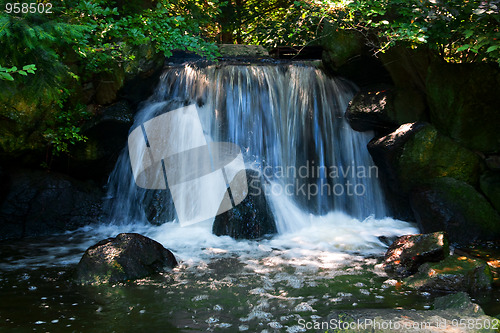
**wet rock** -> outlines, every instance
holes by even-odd
[[[403,284],[411,288],[423,291],[448,292],[455,292],[462,291],[474,294],[478,292],[490,289],[492,281],[492,275],[488,265],[482,260],[452,255],[438,263],[426,263],[420,266],[417,273],[414,275],[403,279]]]
[[[387,274],[391,276],[395,276],[400,278],[407,277],[417,272],[418,268],[423,264],[427,262],[439,262],[449,255],[449,247],[447,237],[443,232],[436,232],[431,234],[408,235],[400,237],[389,247],[385,255],[384,262],[384,268]]]
[[[218,236],[227,235],[237,239],[258,239],[268,235],[274,234],[277,232],[275,220],[266,198],[264,194],[264,190],[261,176],[257,171],[251,170],[246,170],[246,174],[249,193],[242,202],[232,209],[221,214],[216,217],[213,224],[213,233]]]
[[[87,249],[79,263],[76,270],[76,279],[79,283],[88,284],[113,283],[142,278],[161,272],[168,272],[178,264],[173,254],[159,243],[147,237],[134,233],[121,233],[115,237],[106,239],[101,241]]]
[[[422,122],[416,122],[402,125],[395,131],[381,138],[375,138],[368,143],[368,150],[380,171],[380,175],[392,213],[395,217],[406,220],[410,220],[414,218],[409,203],[408,198],[402,189],[399,179],[398,170],[396,167],[404,146],[416,132],[420,131],[426,124]]]
[[[0,204],[1,204],[7,195],[10,188],[10,177],[9,175],[1,165],[0,167]]]
[[[103,192],[93,182],[82,182],[61,174],[36,171],[24,170],[12,174],[10,189],[0,207],[0,239],[17,238],[44,235],[76,229],[85,225],[98,222],[102,212],[102,202]]]
[[[500,104],[500,72],[497,65],[482,63],[455,64],[449,63],[435,63],[429,69],[429,73],[426,82],[428,100],[430,108],[431,121],[439,130],[470,149],[485,152],[500,152],[500,114],[497,109]]]
[[[175,208],[171,194],[169,190],[165,190],[145,190],[144,189],[145,193],[142,205],[147,218],[150,223],[156,225],[161,225],[164,223],[172,221],[176,218]]]
[[[125,76],[124,70],[116,70],[110,73],[104,72],[105,73],[100,73],[96,79],[94,84],[96,88],[94,98],[96,104],[103,105],[107,105],[111,103],[116,100],[117,94],[119,90],[123,87]]]
[[[497,239],[500,235],[500,215],[492,207],[485,197],[480,194],[474,187],[464,182],[448,177],[444,177],[430,181],[427,185],[425,185],[414,189],[410,195],[410,203],[415,217],[420,228],[423,232],[433,232],[441,230],[446,231],[451,242],[466,245],[476,240],[486,240]]]
[[[500,155],[490,155],[485,159],[485,163],[488,169],[489,169],[496,172],[500,172]]]
[[[470,296],[465,292],[458,292],[456,293],[436,298],[434,301],[433,306],[435,310],[455,310],[464,312],[469,313],[475,313],[479,314],[484,315],[484,312],[479,305],[472,302]]]

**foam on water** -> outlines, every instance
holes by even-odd
[[[295,209],[293,203],[288,203],[289,210],[286,218],[300,219],[301,228],[291,231],[285,231],[272,238],[258,241],[235,240],[227,236],[215,236],[212,232],[212,221],[182,227],[174,221],[157,227],[138,222],[134,224],[89,226],[73,232],[47,238],[40,242],[24,242],[24,255],[4,258],[0,264],[0,269],[13,269],[21,267],[59,266],[77,263],[86,249],[100,240],[125,232],[136,232],[152,238],[171,250],[182,265],[190,267],[205,264],[215,258],[236,257],[241,261],[247,263],[256,270],[262,270],[264,266],[287,265],[332,268],[345,264],[354,256],[382,255],[386,249],[386,245],[379,240],[379,236],[389,237],[417,233],[418,229],[409,223],[389,218],[377,219],[370,217],[362,221],[340,212],[332,212],[322,216],[317,216]],[[287,203],[279,203],[286,207]]]

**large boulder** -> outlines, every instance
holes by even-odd
[[[435,63],[429,69],[426,85],[432,123],[441,131],[470,149],[485,152],[500,152],[500,113],[498,109],[500,102],[500,71],[496,64],[476,63],[467,64]]]
[[[87,249],[79,263],[76,269],[76,281],[83,284],[93,284],[122,282],[150,276],[157,273],[166,272],[177,266],[177,262],[173,254],[159,243],[147,237],[134,233],[121,233],[115,237],[106,239],[101,241]]]
[[[94,183],[78,181],[62,174],[26,170],[13,173],[10,177],[10,189],[0,207],[0,239],[15,238],[44,235],[72,230],[89,224],[98,222],[102,214],[102,198],[104,194]]]
[[[447,177],[434,180],[423,186],[414,189],[410,195],[410,203],[420,228],[424,232],[433,232],[441,230],[445,230],[449,235],[450,241],[462,244],[467,244],[476,240],[482,240],[495,239],[500,236],[500,215],[493,209],[488,201],[470,185],[462,181]]]
[[[392,186],[400,186],[400,190],[406,193],[417,185],[424,184],[433,178],[450,177],[472,184],[477,183],[481,167],[481,161],[479,157],[469,150],[459,145],[449,138],[441,134],[430,124],[418,122],[417,123],[401,125],[396,131],[384,137],[372,140],[369,144],[368,148],[376,164],[395,182]]]
[[[403,279],[403,284],[408,287],[423,291],[448,292],[457,292],[462,291],[474,294],[491,288],[492,278],[491,272],[487,263],[481,260],[453,255],[438,263],[426,263],[420,266],[416,274],[407,278]]]
[[[213,225],[213,233],[218,236],[227,235],[237,239],[258,239],[268,235],[274,234],[277,232],[275,220],[266,198],[261,176],[258,171],[250,170],[246,170],[246,174],[249,192],[243,201],[228,211],[216,216]]]
[[[395,276],[401,278],[407,277],[417,272],[418,268],[423,264],[427,262],[439,262],[449,255],[449,247],[446,235],[442,231],[429,234],[408,235],[400,237],[389,247],[385,255],[384,262],[384,268],[387,274],[391,276]]]

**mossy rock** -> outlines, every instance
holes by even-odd
[[[464,182],[451,178],[446,177],[432,180],[427,185],[414,189],[410,196],[410,202],[419,226],[423,232],[432,232],[443,230],[447,232],[451,242],[466,244],[476,240],[488,240],[500,237],[500,215],[492,207],[485,197],[480,194],[474,187]]]
[[[476,184],[478,179],[481,168],[481,160],[475,153],[461,146],[449,138],[440,134],[432,125],[428,124],[418,131],[405,143],[401,154],[397,162],[397,171],[401,185],[404,191],[408,191],[418,185],[423,184],[434,178],[445,177],[451,177],[465,182],[471,184]]]
[[[433,306],[435,310],[456,310],[471,313],[475,313],[483,315],[484,312],[479,305],[472,302],[470,296],[465,292],[459,292],[436,298],[434,301]]]
[[[426,82],[428,101],[430,108],[431,121],[439,130],[471,149],[483,152],[500,152],[500,114],[499,110],[500,100],[500,71],[497,65],[484,63],[462,64],[437,63],[430,66]]]
[[[449,247],[448,240],[444,232],[437,232],[429,234],[406,235],[400,237],[390,245],[385,255],[384,262],[384,269],[388,275],[400,277],[400,278],[409,276],[417,272],[418,268],[423,264],[427,262],[437,262],[449,255]]]
[[[87,249],[79,263],[76,269],[76,282],[83,284],[97,284],[122,282],[147,277],[162,272],[168,272],[178,264],[173,254],[159,243],[147,237],[134,233],[120,233],[116,237],[106,239],[101,241]]]
[[[492,278],[491,272],[487,263],[481,260],[453,255],[446,258],[441,262],[432,264],[428,263],[421,266],[416,274],[410,277],[403,279],[403,284],[411,288],[426,291],[432,291],[453,292],[462,291],[474,294],[491,288]]]
[[[323,54],[322,58],[323,62],[331,64],[333,68],[337,69],[348,62],[352,58],[360,55],[364,52],[365,46],[365,38],[361,33],[355,30],[338,29],[335,25],[328,23],[324,26],[322,43],[323,49]]]

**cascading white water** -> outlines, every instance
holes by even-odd
[[[136,116],[134,127],[162,113],[196,102],[200,109],[200,117],[207,141],[230,141],[242,147],[247,168],[258,169],[271,183],[267,190],[280,232],[293,231],[303,227],[305,222],[298,214],[324,215],[332,211],[343,212],[358,219],[364,219],[372,215],[378,218],[386,216],[385,205],[376,170],[365,146],[372,135],[353,131],[343,116],[354,90],[352,85],[340,79],[331,79],[313,66],[302,64],[288,65],[256,66],[217,65],[205,67],[190,65],[168,69],[163,75],[155,93]],[[167,194],[138,189],[131,175],[129,157],[125,151],[110,178],[110,196],[114,198],[112,206],[112,217],[117,221],[144,221],[152,205],[156,205],[154,213],[157,223],[175,219],[174,208]],[[185,135],[178,137],[179,143],[189,140],[200,140],[185,127]]]

